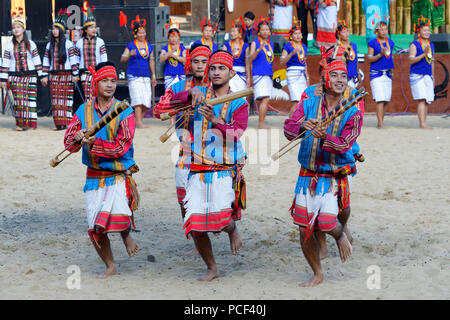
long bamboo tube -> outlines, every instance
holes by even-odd
[[[347,22],[350,33],[353,33],[352,8],[352,1],[347,1],[345,2],[346,16],[345,14]]]
[[[248,88],[243,90],[228,94],[223,96],[208,100],[205,101],[205,104],[215,105],[234,100],[236,99],[245,97],[253,94],[253,88]],[[160,118],[162,121],[170,119],[179,113],[187,110],[191,108],[191,106],[185,106],[187,107],[182,107],[174,111],[163,114],[161,114]]]
[[[124,100],[113,109],[112,109],[84,133],[84,138],[88,138],[94,135],[98,132],[104,127],[121,113],[129,107],[129,104],[127,100]],[[65,159],[73,153],[67,150],[71,147],[76,144],[81,144],[75,141],[67,147],[50,161],[50,166],[55,167]],[[66,151],[70,152],[64,157],[60,159],[59,157]]]
[[[366,36],[366,17],[363,13],[360,17],[361,22],[360,26],[361,25],[360,35],[362,36]]]
[[[411,34],[412,28],[411,19],[412,21],[411,12],[411,0],[404,0],[404,19],[403,23],[404,27],[403,33],[406,34]]]
[[[446,33],[450,33],[450,0],[446,0],[445,4],[444,13],[445,11],[446,28]]]
[[[390,15],[390,29],[393,34],[397,33],[397,0],[391,0]]]
[[[360,17],[359,19],[360,13],[359,14],[360,5],[360,1],[353,1],[352,4],[353,4],[352,13],[352,23],[353,25],[352,34],[359,35],[360,33]]]
[[[403,32],[403,23],[404,19],[403,12],[403,0],[399,0],[397,3],[397,34],[402,34]]]

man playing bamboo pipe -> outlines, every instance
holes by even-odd
[[[312,131],[312,136],[304,140],[301,144],[298,157],[301,168],[295,191],[295,197],[291,212],[295,224],[299,226],[301,247],[305,257],[313,270],[314,276],[310,281],[304,282],[300,286],[314,286],[319,284],[324,280],[320,262],[319,247],[314,231],[330,234],[336,241],[342,261],[346,261],[351,255],[352,247],[337,216],[341,211],[349,206],[349,182],[348,175],[352,173],[354,166],[354,157],[351,149],[352,145],[361,132],[362,116],[356,105],[352,107],[341,116],[333,121],[328,127],[315,127],[321,118],[336,107],[343,99],[343,95],[347,86],[347,71],[346,64],[341,60],[323,60],[324,67],[322,72],[323,94],[303,100],[291,118],[286,120],[284,128],[286,137],[291,141],[303,131]],[[323,49],[322,56],[326,59],[326,54]]]
[[[159,101],[154,110],[155,117],[160,118],[160,114],[170,111],[172,107],[170,102],[173,95],[178,93],[184,90],[188,90],[194,87],[200,86],[200,87],[208,85],[202,81],[205,71],[209,55],[211,54],[209,47],[201,44],[194,44],[191,48],[188,54],[188,60],[186,64],[186,74],[192,74],[192,78],[180,81],[169,87]],[[184,121],[184,116],[181,112],[174,120],[178,129],[177,134],[180,141],[180,152],[178,160],[176,164],[175,177],[176,189],[178,200],[181,210],[183,220],[185,216],[185,211],[183,201],[186,194],[186,185],[189,172],[190,158],[190,140],[186,139],[189,135],[188,121]],[[196,253],[195,249],[187,255],[192,255]]]
[[[120,232],[128,254],[132,258],[138,251],[138,246],[130,234],[131,227],[134,226],[133,212],[137,209],[139,197],[135,183],[131,175],[139,170],[138,169],[133,158],[134,151],[133,142],[135,127],[135,115],[133,109],[129,107],[109,123],[93,137],[85,138],[83,133],[121,102],[114,98],[117,79],[116,69],[112,63],[100,63],[95,69],[89,67],[90,72],[93,76],[93,95],[94,99],[80,106],[72,120],[65,134],[64,141],[66,148],[72,143],[78,141],[68,151],[77,152],[82,148],[82,161],[87,167],[87,176],[84,190],[86,197],[87,210],[88,232],[96,250],[106,266],[106,272],[98,278],[105,278],[118,273],[113,257],[107,234],[111,232]]]
[[[339,212],[338,218],[349,241],[353,245],[353,238],[347,224],[351,211],[350,205]],[[306,88],[301,97],[301,102],[314,96],[320,96],[323,92],[323,83],[319,83]],[[327,59],[331,59],[334,54],[337,59],[341,60],[348,64],[348,55],[342,47],[335,48],[335,45],[326,50]],[[320,249],[320,259],[324,259],[328,256],[328,252],[326,243],[325,234],[318,231],[314,233]],[[352,150],[355,161],[355,166],[357,161],[362,162],[366,160],[360,152],[359,144],[355,141],[352,145]],[[343,95],[344,99],[348,99],[351,95],[357,91],[350,86],[350,81],[348,81],[348,85]],[[364,100],[361,100],[356,106],[360,111],[363,119],[364,115]],[[349,182],[351,188],[351,182],[356,174],[356,168],[350,177],[349,175],[350,183]],[[321,74],[325,60],[321,61],[319,71],[319,75]],[[298,108],[300,104],[295,107]]]
[[[189,177],[184,202],[186,210],[184,229],[187,237],[192,235],[198,250],[207,267],[207,274],[197,280],[204,281],[211,281],[219,275],[212,250],[211,242],[207,232],[228,232],[232,254],[237,254],[243,246],[242,239],[237,229],[235,221],[240,219],[242,210],[245,206],[245,185],[241,170],[244,164],[245,156],[242,145],[239,140],[247,126],[248,118],[248,105],[245,99],[240,98],[213,106],[209,105],[197,107],[190,121],[191,134],[192,138],[191,147],[192,153]],[[171,99],[179,101],[180,106],[201,104],[206,99],[225,96],[230,93],[229,81],[234,74],[233,68],[233,56],[226,51],[218,50],[210,56],[206,71],[205,78],[211,81],[212,87],[197,87],[175,94]]]

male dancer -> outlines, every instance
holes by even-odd
[[[351,255],[352,247],[343,229],[341,222],[337,219],[338,213],[349,206],[349,182],[348,177],[354,167],[354,159],[351,147],[360,133],[362,121],[361,112],[355,107],[350,108],[340,118],[335,120],[326,128],[314,128],[319,120],[341,102],[347,85],[347,70],[346,65],[342,60],[329,60],[323,63],[324,68],[322,72],[323,94],[301,101],[293,116],[285,122],[285,136],[290,140],[294,139],[303,130],[312,131],[312,136],[304,140],[301,144],[298,158],[301,168],[295,191],[295,199],[291,211],[294,222],[299,226],[301,247],[306,259],[314,272],[314,277],[309,281],[301,284],[301,286],[314,286],[319,284],[324,280],[320,262],[319,247],[313,232],[316,228],[319,232],[331,234],[337,242],[342,262],[346,261]],[[322,57],[326,59],[324,52]]]
[[[93,91],[94,99],[80,106],[73,118],[65,134],[64,143],[66,147],[77,141],[68,151],[76,152],[83,148],[82,163],[87,166],[87,176],[84,191],[86,196],[88,232],[96,250],[106,266],[106,272],[98,278],[105,278],[118,273],[113,257],[107,234],[111,232],[120,232],[127,251],[130,257],[135,256],[138,251],[138,246],[130,234],[131,227],[134,226],[133,212],[137,209],[139,197],[135,183],[131,175],[139,170],[133,158],[134,151],[133,142],[135,127],[135,115],[132,107],[128,108],[110,122],[94,136],[84,138],[85,131],[121,102],[114,98],[117,83],[117,75],[115,66],[109,62],[105,62],[90,70],[93,75]]]
[[[159,101],[154,110],[155,117],[160,118],[160,114],[170,111],[172,107],[170,103],[172,96],[184,90],[188,90],[197,86],[202,87],[208,85],[202,81],[205,71],[208,59],[211,52],[208,46],[200,44],[196,44],[191,47],[186,65],[186,73],[192,75],[192,77],[178,82],[169,87]],[[177,129],[177,134],[180,141],[180,152],[178,160],[176,164],[175,176],[176,190],[183,220],[185,216],[185,211],[183,201],[186,194],[186,187],[191,159],[190,149],[188,121],[184,121],[183,114],[178,114],[175,120],[175,124]],[[195,254],[197,249],[194,249],[189,255]]]
[[[195,109],[193,117],[189,118],[189,123],[191,130],[191,159],[190,170],[184,202],[186,210],[185,223],[184,227],[186,236],[192,235],[198,250],[207,267],[207,274],[197,280],[204,281],[210,281],[216,278],[219,274],[212,250],[211,242],[207,233],[226,231],[229,235],[232,254],[237,254],[243,246],[241,237],[237,230],[235,220],[239,220],[241,216],[241,209],[245,209],[245,185],[241,170],[245,160],[242,144],[239,140],[247,126],[248,120],[248,104],[241,98],[214,106],[208,105]],[[233,56],[226,51],[218,50],[211,55],[207,67],[205,78],[211,81],[212,87],[196,87],[176,94],[172,97],[172,101],[177,101],[179,106],[202,103],[206,99],[223,96],[230,93],[229,81],[234,76],[233,65]]]

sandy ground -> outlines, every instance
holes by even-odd
[[[448,180],[450,176],[450,117],[430,116],[428,122],[435,130],[418,130],[417,116],[387,117],[386,124],[391,128],[380,131],[375,128],[375,115],[367,115],[359,142],[367,161],[358,165],[359,174],[353,179],[352,212],[349,225],[354,237],[353,254],[349,261],[342,265],[334,240],[327,238],[330,256],[322,262],[326,282],[315,288],[299,288],[299,283],[308,280],[312,274],[300,249],[298,230],[292,222],[289,212],[299,168],[296,151],[291,152],[276,163],[269,163],[269,156],[286,142],[281,130],[284,117],[272,116],[267,119],[273,130],[259,132],[255,130],[257,117],[251,118],[246,145],[249,155],[249,164],[245,170],[248,188],[248,207],[238,225],[245,246],[238,256],[231,256],[227,234],[212,236],[213,248],[221,277],[210,283],[200,283],[195,279],[205,273],[205,266],[199,256],[187,257],[182,255],[193,247],[193,243],[184,237],[180,213],[175,194],[173,165],[170,159],[171,152],[178,150],[175,140],[162,145],[159,138],[167,125],[152,118],[144,121],[152,127],[137,131],[135,139],[135,158],[142,171],[135,176],[141,195],[141,207],[136,214],[136,223],[140,232],[132,234],[142,249],[135,258],[128,258],[119,234],[110,236],[120,275],[104,280],[94,278],[105,269],[86,234],[85,201],[82,189],[85,177],[85,168],[81,163],[81,154],[74,154],[54,169],[49,166],[49,160],[63,149],[63,132],[52,132],[52,118],[39,118],[37,131],[15,132],[13,119],[5,116],[0,117],[0,141],[2,173],[0,177],[0,299],[295,299],[450,299],[450,237]],[[68,289],[67,283],[74,284],[70,266],[76,266],[80,272],[80,289]],[[374,277],[379,274],[379,289]],[[154,257],[154,262],[148,261],[150,255]]]

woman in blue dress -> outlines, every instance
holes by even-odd
[[[168,28],[168,35],[169,43],[162,48],[159,59],[160,59],[160,62],[165,64],[164,68],[164,72],[165,90],[177,82],[186,79],[184,65],[186,61],[186,49],[180,42],[180,36],[179,25],[173,24],[172,21]]]
[[[230,81],[230,90],[233,92],[241,91],[247,88],[247,83],[250,83],[248,68],[246,61],[246,56],[248,55],[248,51],[249,45],[243,41],[243,36],[245,33],[246,29],[243,21],[235,22],[233,20],[232,26],[230,32],[230,38],[232,39],[224,44],[223,49],[227,51],[233,55],[233,70],[237,73]]]
[[[138,15],[132,23],[135,40],[127,44],[120,61],[122,63],[128,62],[127,75],[131,104],[135,110],[136,116],[136,128],[146,128],[147,126],[143,125],[143,119],[147,109],[151,107],[152,97],[152,87],[156,87],[156,81],[154,51],[153,47],[146,39],[146,19],[140,19]]]

